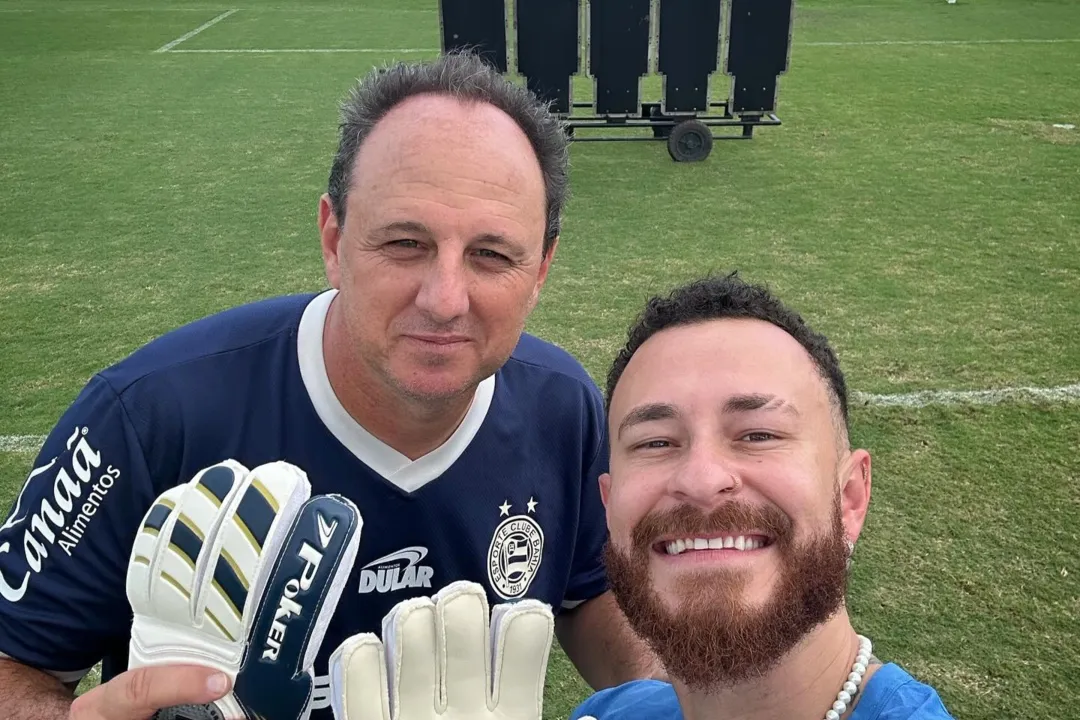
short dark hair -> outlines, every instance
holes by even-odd
[[[726,318],[749,318],[769,322],[781,328],[798,341],[812,358],[829,391],[830,398],[838,411],[844,432],[848,430],[848,396],[845,380],[836,355],[826,338],[809,327],[800,315],[786,306],[763,285],[753,284],[739,278],[737,271],[724,276],[711,275],[676,288],[665,297],[655,296],[648,301],[645,308],[630,328],[626,344],[618,353],[608,374],[606,408],[610,410],[611,397],[622,374],[633,355],[644,342],[658,332],[667,328]]]
[[[568,139],[563,122],[530,90],[505,78],[478,54],[468,50],[457,49],[446,52],[433,62],[399,62],[373,70],[357,82],[341,108],[340,139],[330,172],[328,191],[339,226],[344,226],[347,196],[351,183],[356,154],[377,123],[398,104],[413,96],[432,93],[450,96],[460,100],[488,103],[510,116],[524,132],[534,149],[544,178],[546,197],[546,223],[543,248],[545,256],[560,233],[562,212],[568,197]]]

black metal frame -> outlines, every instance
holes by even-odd
[[[723,108],[723,115],[691,114],[664,115],[661,110],[661,102],[641,102],[641,113],[635,116],[577,115],[572,113],[563,117],[570,139],[575,142],[622,141],[645,141],[666,140],[675,126],[687,121],[695,121],[709,127],[741,128],[740,134],[712,134],[713,140],[752,140],[754,128],[762,126],[778,126],[783,123],[774,113],[748,114],[737,117],[730,113],[728,101],[711,101],[710,108]],[[582,136],[577,133],[578,129],[589,130],[617,129],[621,130],[649,128],[653,130],[652,135],[597,135]],[[593,108],[593,102],[573,102],[572,108]]]

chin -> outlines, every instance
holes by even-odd
[[[460,380],[436,379],[429,379],[417,380],[415,377],[409,380],[398,382],[400,389],[407,395],[418,399],[434,401],[454,399],[472,390],[472,384]]]
[[[669,569],[653,570],[649,583],[656,591],[658,597],[667,611],[675,613],[689,604],[698,606],[709,603],[711,598],[719,603],[721,597],[727,602],[734,602],[747,611],[755,611],[767,606],[775,591],[774,574],[746,568],[726,568],[704,567],[673,572]]]
[[[450,373],[449,368],[443,371],[435,370],[429,367],[413,367],[401,372],[394,372],[390,375],[399,389],[403,394],[417,399],[434,401],[447,400],[472,392],[477,382],[475,375],[456,371]]]
[[[480,357],[477,352],[478,348],[473,347],[447,351],[432,352],[408,350],[392,354],[385,371],[403,394],[412,397],[429,401],[449,400],[472,393],[476,386],[484,379],[495,373],[505,360],[501,358]]]

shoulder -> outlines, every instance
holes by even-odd
[[[595,693],[576,708],[571,716],[571,720],[584,720],[591,717],[598,720],[681,720],[682,716],[677,697],[672,686],[668,683],[654,680],[637,680]]]
[[[589,396],[591,400],[602,402],[602,396],[596,383],[578,360],[567,351],[554,344],[527,333],[523,333],[510,358],[503,369],[504,374],[521,379],[536,386],[544,385],[549,387],[562,388],[569,392],[583,392]]]
[[[953,720],[935,689],[919,681],[895,663],[888,663],[880,668],[870,679],[863,690],[863,696],[856,706],[851,720]]]
[[[154,339],[99,374],[119,395],[139,381],[183,368],[195,372],[201,367],[226,366],[240,355],[249,358],[270,344],[295,342],[296,330],[304,310],[315,295],[310,294],[283,296],[254,302],[228,309],[186,324]]]
[[[591,445],[602,442],[606,435],[605,412],[603,395],[581,363],[568,352],[554,344],[524,333],[511,356],[497,374],[495,405],[501,418],[514,418],[517,424],[547,441],[554,437],[575,441],[583,437],[590,438]]]

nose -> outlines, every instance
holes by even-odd
[[[669,492],[682,502],[710,509],[727,496],[738,491],[742,484],[738,470],[732,461],[720,450],[702,445],[691,447],[682,466],[676,470],[669,483]]]
[[[416,299],[416,305],[432,319],[441,323],[448,323],[466,314],[469,309],[468,279],[466,275],[466,269],[460,259],[451,254],[437,253],[430,264],[424,268],[424,274]]]

